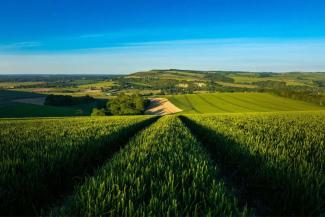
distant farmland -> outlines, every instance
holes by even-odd
[[[208,94],[198,94],[178,95],[168,96],[167,98],[175,105],[179,108],[183,110],[183,113],[227,113],[250,112],[261,112],[284,111],[298,111],[321,110],[322,107],[312,104],[301,101],[294,100],[286,98],[279,97],[271,94],[263,93],[210,93]]]

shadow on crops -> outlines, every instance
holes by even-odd
[[[61,202],[65,197],[73,192],[75,186],[83,183],[86,177],[90,176],[118,151],[125,146],[128,142],[136,133],[155,122],[160,117],[154,117],[133,125],[122,131],[117,135],[115,134],[108,138],[108,143],[95,150],[88,150],[87,153],[81,152],[79,157],[74,158],[67,164],[55,164],[46,174],[42,174],[38,177],[30,177],[32,180],[35,179],[36,186],[29,183],[17,183],[9,184],[9,186],[0,186],[0,216],[25,216],[40,215],[52,206]],[[29,176],[29,171],[16,171],[18,176]],[[14,196],[8,197],[9,192],[15,192]],[[33,165],[32,168],[37,169],[39,165]],[[95,141],[90,141],[90,147],[92,142],[97,142]],[[47,168],[49,166],[45,165],[43,167]],[[16,186],[14,190],[12,186]]]
[[[301,180],[295,180],[297,177],[283,166],[279,165],[268,166],[265,159],[258,153],[253,154],[239,144],[219,133],[181,115],[182,121],[201,142],[210,154],[211,159],[215,162],[220,169],[222,179],[224,179],[228,186],[233,187],[241,205],[247,205],[255,210],[256,215],[261,216],[269,215],[276,216],[315,216],[321,213],[322,208],[317,207],[321,202],[316,200],[316,205],[312,192],[305,192],[309,189],[304,189],[303,185],[299,184]]]

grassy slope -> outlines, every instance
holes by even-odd
[[[79,85],[79,88],[87,89],[88,88],[99,88],[103,87],[104,88],[117,86],[117,84],[111,81],[101,81],[103,82],[99,82],[87,84]]]
[[[42,84],[46,83],[44,82],[0,82],[0,88],[16,88],[22,86],[30,86]]]
[[[286,111],[298,111],[317,110],[321,110],[322,108],[318,106],[308,103],[289,99],[276,96],[270,94],[262,93],[215,93],[211,94],[200,94],[178,95],[171,96],[167,97],[170,101],[178,107],[183,110],[183,113],[211,113],[254,112]]]
[[[231,87],[246,88],[255,88],[258,86],[256,85],[248,84],[234,83],[230,83],[218,81],[216,83],[225,87]]]
[[[27,92],[0,90],[0,118],[29,117],[50,117],[71,116],[75,116],[90,115],[92,110],[96,105],[96,103],[92,103],[81,105],[66,107],[45,106],[14,102],[12,100],[18,99],[44,97],[45,95]]]
[[[313,80],[317,80],[324,81],[325,79],[325,73],[309,73],[305,72],[307,73],[282,73],[274,74],[271,76],[261,77],[256,75],[258,74],[254,73],[240,73],[232,74],[234,73],[229,74],[229,77],[233,78],[235,81],[235,83],[247,83],[249,84],[253,82],[264,81],[270,80],[273,81],[282,81],[286,82],[288,86],[314,86],[313,81]]]
[[[313,83],[314,80],[325,81],[325,73],[275,73],[261,76],[261,73],[239,72],[215,72],[230,78],[234,79],[234,82],[223,82],[219,80],[216,83],[225,87],[250,88],[257,88],[257,85],[254,85],[254,82],[269,81],[285,82],[289,86],[297,86],[314,87],[318,86]],[[209,80],[204,77],[206,72],[202,71],[178,70],[153,70],[151,71],[138,72],[127,76],[126,78],[147,78],[165,80],[172,80],[180,82],[186,82],[184,81],[195,82],[205,82]]]
[[[21,103],[15,103],[15,104],[0,106],[0,118],[23,117],[49,117],[68,116],[72,116],[89,115],[90,113],[91,108],[89,108],[95,106],[89,104],[78,107],[63,107],[45,106],[29,104]]]
[[[33,98],[44,97],[44,95],[35,93],[28,92],[24,92],[8,90],[0,90],[0,106],[2,105],[6,105],[11,104],[11,101],[16,99],[29,98]]]
[[[128,75],[127,78],[140,78],[147,77],[159,79],[173,80],[184,81],[203,80],[204,75],[203,74],[192,71],[186,71],[168,70],[154,70],[150,71],[144,72],[139,72]]]

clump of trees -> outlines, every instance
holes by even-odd
[[[251,83],[258,86],[258,87],[265,88],[276,88],[274,89],[281,88],[285,88],[286,86],[286,82],[281,81],[277,81],[268,80],[264,81],[260,81]]]
[[[325,105],[325,96],[322,94],[318,92],[310,91],[306,90],[300,91],[291,90],[287,89],[280,89],[276,90],[273,90],[273,93],[279,96],[280,96],[297,100],[300,100],[316,104],[323,106]]]
[[[103,109],[98,108],[94,108],[92,111],[91,116],[106,116],[107,115],[105,109],[101,108]]]
[[[94,98],[89,96],[75,97],[63,95],[48,95],[45,100],[45,105],[56,106],[70,106],[84,104],[91,103],[95,101],[95,99]]]
[[[226,76],[222,74],[218,73],[208,73],[204,75],[204,78],[213,82],[218,81],[220,81],[230,83],[234,83],[234,79]]]
[[[325,87],[325,81],[321,80],[314,80],[313,83],[315,85],[318,87],[322,87],[321,88]]]
[[[117,97],[112,99],[107,102],[106,107],[107,108],[100,108],[102,109],[97,108],[93,109],[92,116],[114,115],[139,115],[144,113],[145,109],[148,105],[149,101],[137,94],[129,95],[121,93]]]

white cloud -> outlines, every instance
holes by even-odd
[[[121,47],[117,47],[77,50],[59,53],[9,54],[4,53],[0,55],[0,73],[125,73],[156,68],[177,68],[207,70],[238,70],[261,71],[325,71],[325,40],[318,39],[312,40],[277,40],[255,39],[217,39],[215,40],[193,40],[160,42],[140,43],[129,44]]]

